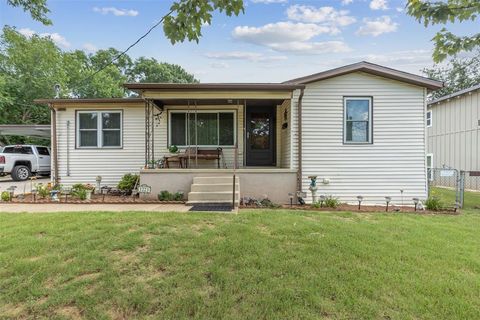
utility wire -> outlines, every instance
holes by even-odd
[[[78,86],[76,85],[81,85],[88,80],[89,80],[104,70],[109,66],[111,65],[120,58],[126,54],[129,50],[135,46],[140,42],[146,37],[157,27],[164,21],[166,17],[170,16],[173,12],[173,10],[172,10],[165,15],[156,23],[151,27],[141,36],[133,43],[120,53],[99,69],[92,74],[77,82],[72,85],[71,84],[72,88]]]

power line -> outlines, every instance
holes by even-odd
[[[173,12],[173,10],[172,10],[165,15],[156,23],[151,27],[141,36],[134,42],[123,51],[116,56],[106,64],[92,74],[79,81],[75,84],[71,85],[73,87],[71,88],[78,86],[76,85],[81,85],[88,80],[89,80],[99,73],[106,69],[107,67],[111,65],[120,58],[126,54],[129,50],[135,46],[146,37],[157,27],[164,21],[166,17],[170,16]]]

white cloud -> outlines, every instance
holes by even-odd
[[[235,39],[254,44],[264,46],[279,52],[290,52],[302,54],[312,54],[332,52],[342,52],[349,51],[348,47],[343,41],[310,42],[310,40],[316,36],[323,34],[335,34],[339,32],[338,28],[310,23],[277,22],[258,27],[237,26],[234,30],[232,35]]]
[[[271,48],[278,51],[305,54],[312,54],[335,53],[348,52],[352,50],[349,47],[345,42],[341,41],[326,41],[322,42],[292,42],[280,44],[272,44]]]
[[[342,0],[341,3],[343,5],[348,5],[354,2],[352,1],[354,0]]]
[[[210,64],[211,67],[217,69],[224,69],[229,68],[229,65],[227,63],[223,62],[215,62]]]
[[[134,17],[138,15],[139,13],[138,11],[130,9],[120,9],[113,7],[104,7],[100,8],[98,7],[94,7],[93,10],[95,12],[103,14],[103,15],[112,14],[116,16],[130,16]]]
[[[315,24],[311,24],[287,22],[278,22],[276,23],[271,23],[260,27],[236,26],[233,32],[233,37],[236,39],[251,43],[262,45],[267,45],[274,43],[285,43],[295,41],[306,41],[320,34],[333,34],[337,33],[337,30],[326,26],[322,26]]]
[[[286,0],[251,0],[252,3],[261,3],[266,4],[281,3],[285,3],[288,1]]]
[[[88,52],[91,52],[92,53],[97,51],[99,49],[93,44],[89,43],[85,43],[83,46],[83,49]]]
[[[363,20],[364,25],[359,28],[356,33],[358,35],[367,35],[378,36],[385,33],[395,32],[398,27],[398,23],[393,22],[389,16],[383,16],[374,20],[367,18]]]
[[[396,11],[401,13],[402,12],[404,11],[404,8],[400,7],[396,7]]]
[[[18,32],[27,37],[31,37],[36,34],[40,37],[48,37],[56,44],[62,47],[67,48],[71,46],[70,42],[67,41],[65,37],[64,37],[58,33],[43,33],[39,34],[33,30],[28,28],[22,28],[18,30]]]
[[[386,10],[388,9],[388,5],[387,0],[372,0],[369,5],[369,7],[373,10]]]
[[[205,56],[211,59],[228,60],[246,60],[256,62],[273,61],[284,60],[288,58],[285,56],[277,56],[265,55],[261,53],[244,51],[230,51],[226,52],[214,52],[206,53]]]
[[[293,5],[288,8],[286,12],[289,19],[308,23],[323,23],[332,26],[346,26],[352,24],[357,20],[354,17],[349,15],[349,11],[345,10],[339,10],[339,11],[332,7],[327,6],[323,7],[318,7],[299,5]]]

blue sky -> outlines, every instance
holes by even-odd
[[[432,65],[431,52],[433,46],[430,40],[442,25],[426,28],[404,13],[405,0],[325,0],[305,1],[283,0],[245,0],[246,12],[238,17],[227,17],[221,14],[215,14],[211,25],[205,26],[199,43],[185,43],[173,45],[165,38],[162,28],[158,28],[128,53],[133,57],[144,56],[181,65],[203,82],[278,82],[364,60],[415,73],[424,67]],[[89,52],[110,47],[122,50],[134,41],[168,11],[171,1],[163,0],[108,1],[68,0],[52,0],[48,2],[53,26],[46,26],[34,21],[20,9],[7,6],[5,0],[0,0],[0,22],[15,27],[26,35],[34,33],[51,36],[63,50],[81,49]],[[478,29],[478,24],[469,22],[447,26],[459,34],[468,34]]]

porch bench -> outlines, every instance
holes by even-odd
[[[191,147],[186,149],[184,154],[179,155],[180,158],[183,159],[184,167],[187,168],[191,165],[189,162],[196,159],[203,160],[217,160],[217,167],[220,168],[220,161],[223,154],[222,148],[210,149],[200,149],[196,147]]]

